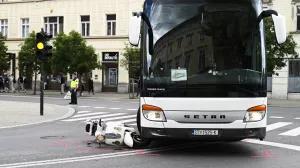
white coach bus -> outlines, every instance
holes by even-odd
[[[266,136],[267,114],[267,91],[266,58],[265,37],[263,20],[269,17],[273,20],[275,30],[274,34],[279,45],[286,41],[286,31],[285,18],[273,10],[263,10],[261,0],[144,0],[143,11],[132,17],[129,24],[129,40],[132,46],[139,46],[141,50],[140,101],[139,109],[137,113],[137,126],[142,138],[153,139],[180,138],[178,139],[237,141],[248,138],[263,140]]]

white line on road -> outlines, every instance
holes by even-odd
[[[93,108],[99,109],[106,108],[104,107],[95,107]]]
[[[132,111],[136,111],[138,109],[127,109],[125,110]]]
[[[89,113],[76,115],[71,118],[76,118],[80,117],[89,116],[97,115],[109,113],[107,112],[92,112],[94,113]]]
[[[121,109],[122,108],[109,108],[113,110]]]
[[[270,116],[270,118],[279,119],[281,119],[285,117],[275,116]]]
[[[269,131],[282,127],[292,124],[293,123],[287,122],[278,122],[273,124],[267,125],[267,127],[266,131]]]
[[[132,150],[130,151],[120,152],[105,154],[87,156],[73,157],[72,158],[56,159],[49,160],[37,161],[26,162],[16,163],[6,164],[0,165],[0,168],[16,168],[34,166],[40,166],[58,164],[74,162],[85,161],[103,159],[126,156],[135,155],[139,154],[138,152],[142,150],[139,150]],[[145,154],[156,152],[160,152],[165,151],[180,149],[190,147],[192,147],[198,144],[200,145],[200,143],[194,143],[190,144],[182,145],[177,145],[166,147],[147,149],[141,151]],[[202,143],[202,145],[207,144],[209,143]]]
[[[84,113],[88,113],[92,111],[79,111],[77,113],[79,114]]]
[[[291,136],[296,136],[300,135],[300,127],[293,129],[283,133],[282,133],[278,135]]]
[[[113,120],[124,119],[129,118],[136,117],[136,115],[127,115],[129,116],[116,117],[112,118],[100,119],[103,121],[109,121]]]
[[[296,117],[298,118],[294,118],[297,120],[300,120],[300,118]]]
[[[61,120],[64,121],[70,121],[68,122],[73,121],[87,120],[96,118],[109,117],[121,115],[127,114],[125,113],[115,113],[113,114],[104,115],[89,117],[79,118],[73,119]],[[108,111],[107,113],[109,113]]]
[[[77,107],[86,108],[91,106],[79,106]]]
[[[257,144],[272,146],[282,148],[289,149],[293,150],[300,151],[300,146],[291,145],[287,144],[278,143],[266,141],[263,141],[251,139],[245,139],[247,140],[242,140],[245,142]]]

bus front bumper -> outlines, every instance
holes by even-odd
[[[177,128],[153,128],[141,127],[142,136],[143,138],[158,139],[172,138],[177,139],[198,140],[240,140],[249,138],[250,139],[264,139],[266,136],[266,127],[259,128],[231,129],[225,128],[227,129],[218,129],[214,128],[210,129],[206,128],[205,129]],[[204,134],[210,134],[208,135],[202,135]],[[214,131],[209,131],[212,130]]]

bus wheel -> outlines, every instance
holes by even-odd
[[[134,132],[131,134],[133,141],[133,148],[140,148],[147,147],[151,142],[151,140],[150,139],[146,139],[140,138],[142,137]]]
[[[140,112],[139,114],[140,110],[140,107],[137,112],[137,119],[136,117],[137,124],[137,128],[140,134],[141,134],[141,130],[140,119]]]

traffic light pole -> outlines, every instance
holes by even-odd
[[[36,33],[36,58],[40,60],[41,60],[41,71],[40,90],[40,115],[43,116],[44,108],[44,80],[43,71],[44,61],[49,59],[52,55],[51,49],[52,51],[52,47],[51,45],[47,45],[47,41],[52,38],[52,34],[48,34],[44,32],[43,28],[42,27],[41,32]]]
[[[44,84],[43,71],[43,67],[44,61],[42,61],[41,64],[41,78],[40,82],[41,80],[40,85],[40,115],[43,116],[44,104]]]

